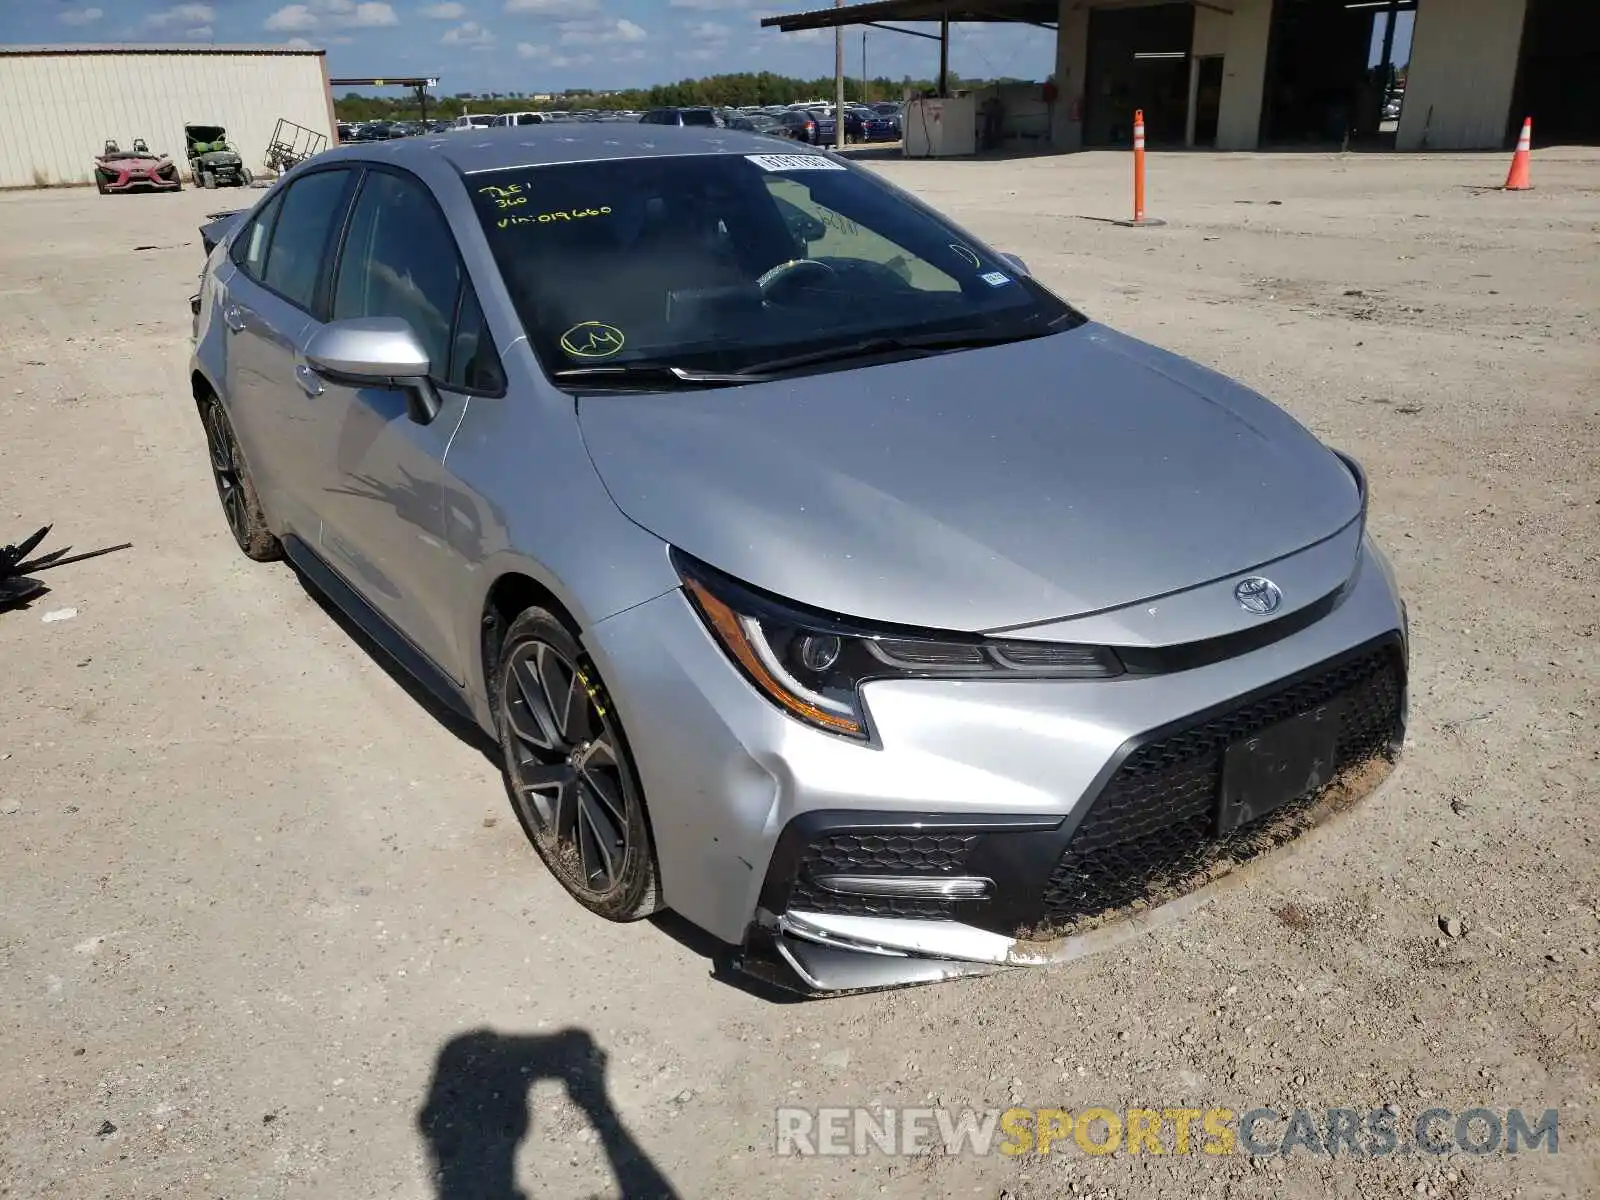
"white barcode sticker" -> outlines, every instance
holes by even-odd
[[[979,277],[991,286],[996,287],[1002,286],[1011,282],[1010,277],[1000,272],[988,272]]]
[[[767,171],[773,172],[807,170],[846,170],[844,165],[822,155],[812,154],[758,154],[745,156],[747,160]]]

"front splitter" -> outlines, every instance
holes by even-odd
[[[1397,763],[1375,787],[1356,800],[1333,789],[1308,810],[1309,826],[1292,840],[1232,868],[1201,887],[1157,905],[1118,912],[1086,930],[1055,939],[1036,940],[1015,938],[954,921],[854,916],[793,910],[779,914],[762,913],[735,964],[746,973],[795,991],[817,996],[920,985],[1023,967],[1051,966],[1084,958],[1182,921],[1221,895],[1324,839],[1335,818],[1391,792],[1402,770]]]

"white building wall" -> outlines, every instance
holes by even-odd
[[[1524,0],[1418,0],[1404,102],[1395,146],[1402,150],[1459,150],[1500,148],[1506,139],[1526,5]]]
[[[222,124],[252,170],[259,171],[277,119],[283,117],[332,137],[330,102],[322,53],[130,52],[109,49],[95,52],[0,53],[0,188],[92,182],[92,160],[109,138],[128,150],[135,136],[144,138],[153,151],[184,160],[184,124]]]

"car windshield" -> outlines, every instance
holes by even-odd
[[[953,335],[985,340],[1028,337],[1068,328],[1084,319],[989,250],[863,170],[811,152],[663,156],[532,167],[474,174],[467,181],[485,231],[530,341],[548,371],[653,364],[702,371],[737,372],[774,360],[883,339]]]

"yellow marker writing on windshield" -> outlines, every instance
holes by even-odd
[[[624,348],[625,340],[622,331],[613,326],[593,321],[586,321],[572,327],[561,336],[559,344],[568,355],[578,358],[606,358],[618,353]]]

